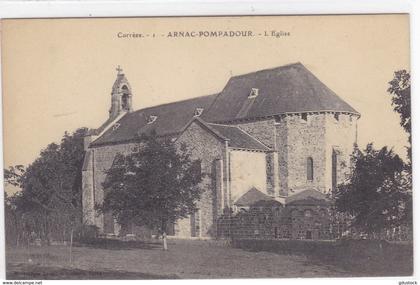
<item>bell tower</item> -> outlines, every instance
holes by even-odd
[[[132,96],[131,87],[121,67],[119,66],[116,68],[117,72],[117,76],[116,80],[113,85],[112,89],[111,98],[111,107],[109,111],[109,119],[113,119],[123,113],[132,112]]]

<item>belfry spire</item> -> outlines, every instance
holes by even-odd
[[[111,107],[109,113],[110,118],[115,118],[122,113],[131,112],[132,110],[132,96],[131,87],[122,69],[119,64],[116,69],[117,73],[117,77],[114,83],[112,88],[111,99]]]

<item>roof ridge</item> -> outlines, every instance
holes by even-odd
[[[206,122],[206,124],[215,125],[222,126],[231,127],[238,128],[238,127],[234,125],[222,124],[216,123]]]
[[[220,94],[218,93],[213,93],[215,94],[204,95],[196,97],[185,99],[178,101],[169,102],[156,105],[135,110],[135,111],[128,113],[131,114],[136,113],[142,111],[143,111],[154,108],[170,105],[179,103],[183,103],[189,101],[191,101],[197,99],[201,99],[207,97],[215,96],[215,97]]]
[[[263,72],[272,71],[274,70],[286,68],[294,66],[301,66],[306,68],[302,63],[298,61],[299,62],[295,62],[284,65],[268,68],[263,69],[251,72],[235,75],[230,77],[230,78],[234,78],[256,74]]]

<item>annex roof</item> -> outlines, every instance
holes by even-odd
[[[289,204],[298,205],[314,205],[312,204],[319,205],[325,205],[330,203],[330,201],[327,196],[319,191],[318,191],[311,189],[307,189],[309,190],[304,190],[286,197],[286,204],[291,205]]]
[[[260,191],[254,187],[253,187],[244,194],[235,202],[233,203],[237,206],[252,206],[263,202],[276,203],[280,203],[277,201],[272,197]]]
[[[194,117],[182,130],[182,132],[186,130],[193,122],[195,122],[202,126],[205,129],[210,132],[218,138],[228,143],[228,147],[232,148],[248,150],[267,151],[271,151],[271,149],[238,127],[236,126],[222,125],[218,124],[208,123],[204,121],[198,117]]]
[[[236,126],[221,125],[219,124],[207,123],[208,126],[224,137],[228,139],[228,146],[232,148],[246,149],[253,150],[270,151],[271,149],[238,127]]]

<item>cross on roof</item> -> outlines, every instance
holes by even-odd
[[[118,73],[116,74],[120,75],[123,70],[122,69],[119,64],[116,69]]]

